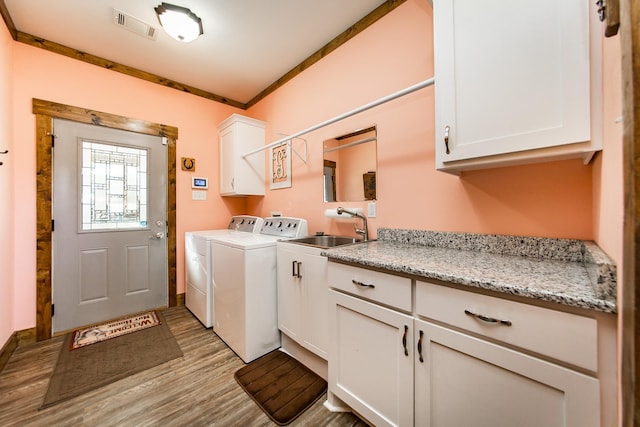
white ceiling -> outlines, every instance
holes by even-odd
[[[152,0],[4,0],[17,30],[125,65],[182,83],[244,104],[345,30],[382,4],[385,0],[168,0],[173,4],[188,8],[202,19],[204,35],[189,44],[177,42],[162,31],[153,9],[163,1]],[[113,8],[160,29],[157,39],[153,41],[113,24]]]

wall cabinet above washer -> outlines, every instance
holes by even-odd
[[[436,169],[456,173],[467,170],[581,157],[586,164],[597,150],[601,150],[602,92],[601,60],[602,36],[594,5],[585,0],[518,2],[491,0],[480,2],[473,0],[434,0],[434,43],[436,134]]]
[[[265,142],[265,123],[260,121],[239,115],[233,114],[218,126],[220,138],[220,195],[225,196],[265,195],[265,174],[264,153],[260,152],[243,158],[246,153],[264,146]]]

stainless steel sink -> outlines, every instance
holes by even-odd
[[[287,240],[288,243],[293,243],[312,246],[323,248],[330,248],[338,246],[357,243],[363,241],[355,237],[326,235],[322,235],[320,236],[311,236],[300,238],[295,239]]]

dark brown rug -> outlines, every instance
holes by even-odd
[[[39,409],[43,409],[101,387],[134,374],[182,356],[183,353],[167,325],[162,313],[157,312],[161,325],[141,330],[70,351],[70,344],[72,337],[72,333],[67,335],[61,348],[58,360],[50,381],[43,403]]]
[[[322,396],[327,387],[327,382],[299,362],[282,351],[276,350],[248,364],[236,372],[234,376],[239,384],[271,419],[279,425],[286,425],[292,422]]]

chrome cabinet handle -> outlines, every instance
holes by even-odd
[[[450,126],[446,124],[445,128],[444,137],[444,141],[446,150],[446,154],[450,154],[449,143]]]
[[[360,287],[371,288],[375,288],[375,285],[371,284],[367,284],[354,279],[353,278],[352,283]]]
[[[405,356],[408,356],[407,341],[408,326],[406,325],[404,325],[404,332],[402,340],[402,344],[404,349],[404,352]]]
[[[512,322],[509,320],[503,320],[497,319],[487,316],[481,314],[477,314],[465,309],[464,313],[486,323],[497,324],[499,324],[507,326],[512,326]]]
[[[421,329],[419,332],[419,339],[417,345],[417,349],[419,357],[419,361],[422,363],[424,363],[424,361],[422,353],[422,341],[424,333]]]

